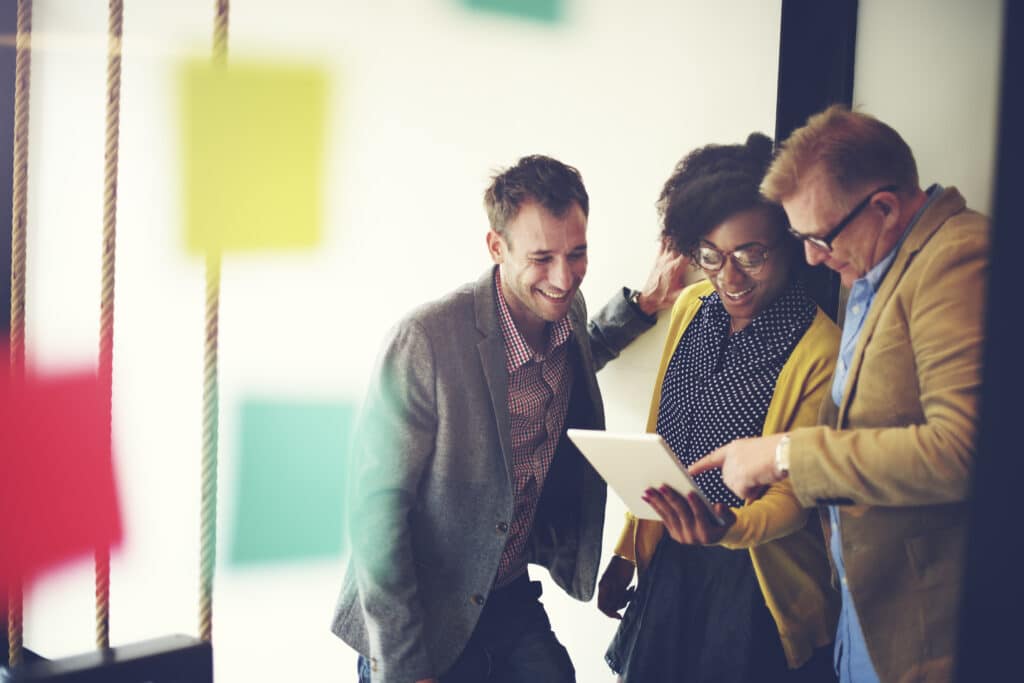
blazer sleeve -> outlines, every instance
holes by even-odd
[[[587,326],[594,362],[595,371],[604,367],[607,363],[616,358],[631,343],[643,333],[652,328],[656,322],[656,316],[647,316],[627,301],[628,291],[624,288],[613,296],[605,306],[592,317]]]
[[[795,431],[792,438],[790,475],[800,500],[807,505],[831,499],[845,499],[853,503],[880,506],[915,506],[955,502],[967,499],[974,457],[981,378],[981,359],[988,244],[984,226],[958,225],[961,237],[948,240],[916,255],[922,266],[915,277],[899,284],[894,294],[907,317],[908,340],[902,331],[893,334],[893,344],[910,344],[923,422],[893,427],[859,427],[839,430],[823,427]],[[869,367],[867,358],[857,381],[862,391],[869,381],[876,383],[875,393],[881,393],[891,380],[883,367]],[[876,354],[888,350],[876,342]]]
[[[839,336],[838,328],[819,310],[817,320],[791,356],[790,371],[780,376],[765,427],[764,434],[787,432],[799,427],[816,425],[821,402],[827,398],[834,369]],[[797,498],[790,478],[772,485],[759,499],[748,501],[744,507],[735,509],[737,520],[719,544],[736,549],[753,547],[791,534],[804,526],[810,511]]]
[[[411,681],[436,675],[423,636],[423,612],[415,570],[410,517],[415,506],[419,480],[433,453],[437,423],[434,362],[429,338],[418,323],[408,320],[397,327],[381,355],[358,420],[353,443],[349,492],[346,513],[352,546],[352,555],[361,608],[367,625],[369,648],[379,665],[374,674],[374,682]]]

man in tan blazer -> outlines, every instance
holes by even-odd
[[[951,680],[968,518],[967,500],[976,444],[988,241],[988,219],[968,209],[958,190],[934,185],[922,191],[911,151],[895,130],[870,116],[835,106],[812,117],[786,141],[762,185],[763,194],[782,204],[811,264],[823,263],[837,272],[850,290],[832,396],[822,408],[822,425],[770,437],[734,441],[695,464],[692,472],[722,466],[724,482],[743,498],[755,494],[763,487],[788,476],[801,502],[819,506],[843,603],[834,657],[841,682],[881,681],[885,683]]]

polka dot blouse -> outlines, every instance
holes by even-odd
[[[684,333],[667,367],[663,381],[656,430],[667,441],[684,465],[689,465],[713,450],[735,439],[760,435],[779,373],[797,343],[809,327],[816,313],[816,306],[801,283],[796,282],[740,332],[730,335],[730,318],[717,292],[702,298],[702,305]],[[723,502],[733,507],[740,507],[744,502],[723,484],[720,470],[716,469],[697,475],[696,482],[711,502]]]

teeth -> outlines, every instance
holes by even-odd
[[[738,299],[744,296],[753,290],[753,287],[752,287],[737,293],[726,292],[727,296],[733,299]]]
[[[543,295],[549,298],[558,300],[562,300],[567,297],[568,293],[556,294],[542,290],[540,290]]]

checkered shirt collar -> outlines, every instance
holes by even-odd
[[[494,279],[497,296],[500,325],[505,342],[506,358],[506,369],[510,374],[529,361],[543,362],[552,351],[567,341],[571,333],[571,325],[567,315],[552,325],[549,332],[547,348],[544,353],[534,353],[517,328],[512,318],[501,287],[500,268],[495,268]]]

